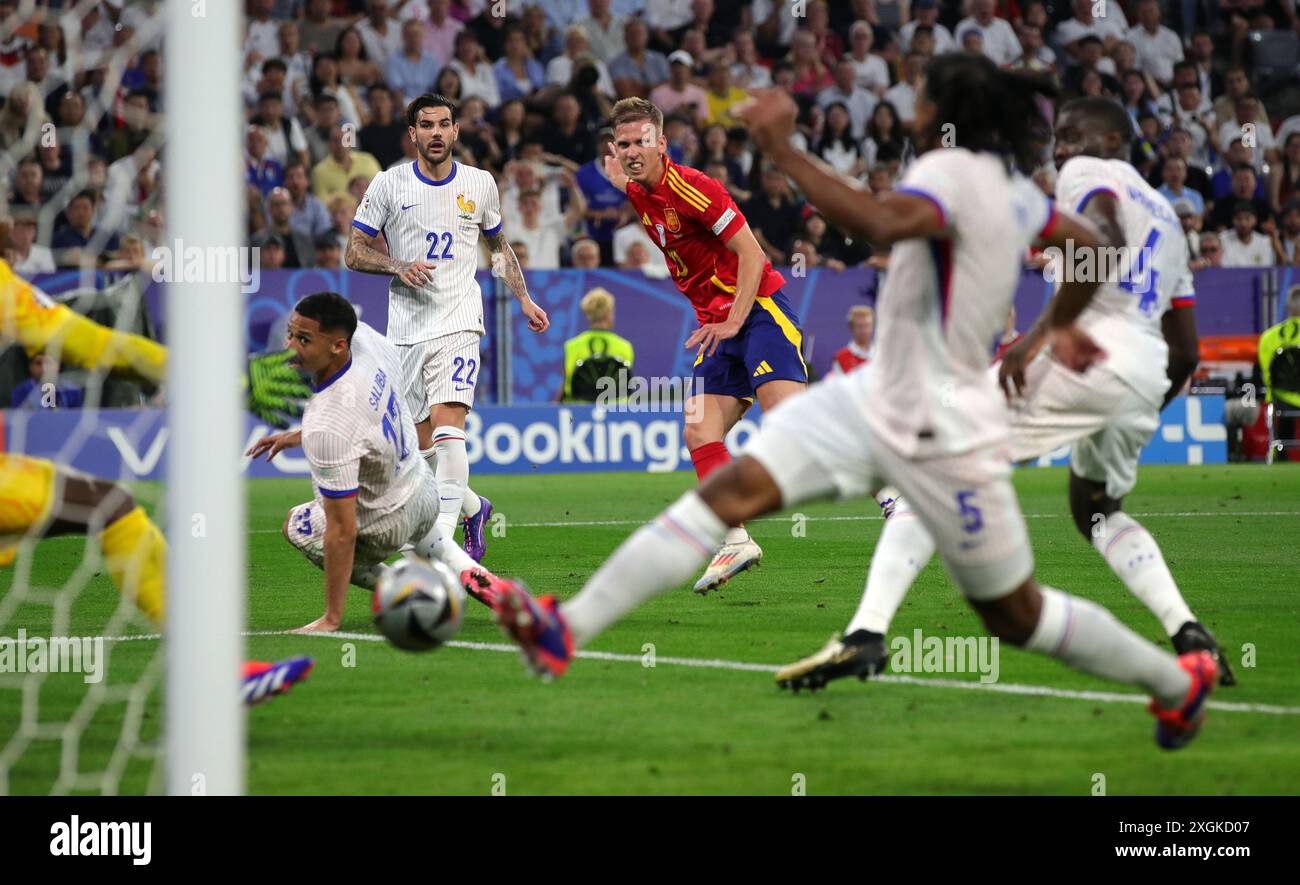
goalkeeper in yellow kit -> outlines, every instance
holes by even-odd
[[[0,567],[14,559],[14,544],[23,537],[44,537],[97,531],[108,572],[119,591],[156,625],[162,626],[166,545],[163,534],[124,488],[39,458],[0,452]],[[52,301],[0,260],[0,345],[17,342],[29,353],[50,352],[64,363],[161,385],[165,375],[166,348],[148,338],[107,328]],[[247,380],[248,408],[270,424],[286,427],[288,417],[299,412],[310,391],[294,369],[287,365],[288,352],[260,357],[251,362]],[[246,700],[254,703],[278,692],[304,677],[310,668],[309,658],[285,678],[267,678],[269,665],[252,662],[246,666],[245,681]]]

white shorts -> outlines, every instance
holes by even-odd
[[[476,332],[457,332],[409,345],[397,345],[407,386],[406,403],[414,422],[418,423],[429,417],[432,406],[443,403],[460,403],[472,408],[480,366],[480,335]]]
[[[353,577],[361,576],[399,551],[403,545],[420,541],[433,527],[439,511],[439,499],[436,479],[431,469],[425,479],[408,501],[396,510],[359,525],[355,547]],[[288,535],[290,543],[319,568],[324,568],[324,544],[326,521],[324,508],[318,499],[295,506],[288,513]]]
[[[1026,526],[1010,479],[1011,467],[1005,446],[986,447],[955,456],[920,459],[904,458],[876,436],[854,402],[855,388],[838,375],[785,400],[765,416],[762,426],[743,451],[760,462],[780,488],[784,507],[812,499],[836,496],[848,498],[877,494],[887,483],[898,490],[929,531],[950,574],[963,594],[975,601],[998,599],[1016,588],[1032,575],[1033,563]]]
[[[1159,426],[1159,409],[1118,376],[1104,368],[1094,368],[1081,375],[1042,353],[1026,367],[1026,386],[1023,399],[1016,400],[1010,411],[1012,431],[1012,460],[1016,462],[1038,458],[1066,445],[1072,445],[1071,470],[1081,478],[1105,483],[1107,497],[1121,500],[1135,486],[1139,454]]]

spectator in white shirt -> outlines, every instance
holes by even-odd
[[[367,16],[356,24],[356,28],[362,40],[368,57],[380,70],[384,70],[389,55],[401,50],[401,26],[391,18],[388,0],[369,0],[367,7]]]
[[[589,36],[584,25],[576,24],[568,27],[564,37],[564,52],[550,60],[545,69],[545,80],[547,84],[568,87],[572,79],[574,70],[580,61],[590,60],[597,72],[597,89],[603,94],[613,99],[616,95],[615,88],[608,69],[604,61],[592,55],[590,48]]]
[[[880,97],[889,87],[891,82],[888,65],[882,57],[871,52],[874,39],[873,30],[867,22],[859,20],[854,22],[850,29],[850,48],[846,57],[853,63],[857,85]]]
[[[1057,45],[1066,51],[1070,57],[1075,57],[1074,46],[1082,37],[1090,35],[1096,36],[1102,40],[1105,50],[1110,53],[1117,41],[1125,39],[1129,27],[1118,2],[1106,3],[1104,7],[1104,15],[1094,17],[1093,10],[1096,0],[1072,0],[1073,17],[1057,25],[1053,37]]]
[[[463,30],[456,35],[455,44],[455,59],[448,65],[456,70],[461,78],[463,97],[476,96],[483,99],[489,109],[494,109],[501,104],[495,69],[489,61],[479,41],[471,30]]]
[[[819,93],[817,97],[818,106],[824,110],[834,103],[843,103],[850,117],[850,129],[853,139],[859,140],[864,136],[867,123],[877,102],[874,95],[856,84],[856,68],[852,60],[846,57],[836,64],[833,73],[834,83]]]
[[[1224,149],[1236,138],[1240,137],[1249,154],[1249,160],[1257,171],[1262,171],[1264,162],[1276,163],[1280,158],[1268,119],[1262,115],[1257,97],[1252,93],[1247,93],[1236,100],[1234,118],[1223,121],[1220,125],[1217,136],[1219,146]]]
[[[932,29],[934,37],[934,54],[940,54],[958,49],[957,43],[951,32],[945,26],[938,22],[938,0],[914,0],[911,5],[912,20],[901,26],[898,33],[899,48],[905,52],[911,49],[911,42],[917,26],[926,26]]]
[[[570,200],[569,209],[563,214],[556,212],[543,214],[541,194],[535,189],[522,192],[519,196],[519,220],[511,226],[510,234],[512,238],[525,243],[529,252],[530,269],[547,270],[560,268],[561,251],[570,233],[576,226],[586,209],[586,202],[571,173],[563,172]]]
[[[1223,267],[1261,267],[1273,265],[1274,254],[1269,238],[1255,230],[1257,222],[1255,208],[1251,203],[1243,201],[1238,204],[1233,215],[1233,228],[1231,232],[1225,232],[1221,239]]]
[[[731,77],[733,84],[742,89],[753,89],[770,87],[772,83],[771,72],[767,67],[761,64],[752,29],[741,28],[736,31],[732,44],[733,52],[736,60],[731,69]]]
[[[52,273],[56,271],[56,266],[50,249],[35,242],[38,224],[36,214],[29,212],[14,212],[14,222],[10,241],[14,254],[11,264],[13,270],[26,278],[38,273]]]
[[[927,60],[920,52],[911,51],[905,57],[903,69],[903,79],[885,92],[884,100],[892,104],[902,122],[909,127],[913,121],[917,85],[924,71]]]
[[[613,14],[611,10],[611,0],[588,0],[590,16],[579,22],[585,30],[591,52],[599,61],[606,63],[625,51],[624,28],[627,20],[624,16]]]
[[[253,65],[278,54],[277,28],[279,23],[272,16],[274,0],[248,0],[247,7],[248,20],[244,48],[245,56]]]
[[[1162,25],[1160,9],[1158,0],[1140,0],[1137,10],[1138,24],[1129,30],[1127,40],[1133,44],[1137,52],[1138,65],[1140,69],[1153,75],[1158,83],[1165,86],[1172,81],[1173,65],[1184,58],[1182,41],[1172,30]]]
[[[971,0],[970,5],[971,15],[959,22],[955,31],[955,38],[961,43],[966,30],[978,29],[982,36],[982,52],[998,66],[1008,66],[1023,54],[1023,50],[1010,23],[994,15],[995,4],[994,0]]]

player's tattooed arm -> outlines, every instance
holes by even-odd
[[[536,332],[544,332],[549,326],[549,320],[545,311],[533,301],[529,295],[524,277],[516,255],[506,238],[503,230],[499,224],[497,231],[489,235],[485,233],[485,241],[491,254],[493,274],[501,277],[518,301],[531,329]]]
[[[345,263],[348,268],[359,272],[397,276],[408,286],[417,287],[431,280],[431,272],[436,265],[421,261],[405,262],[383,253],[374,248],[372,244],[375,237],[353,226],[350,231],[349,241],[345,256]]]

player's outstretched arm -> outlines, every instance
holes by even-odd
[[[333,632],[339,628],[354,565],[357,530],[355,494],[344,497],[324,496],[323,501],[326,527],[323,545],[325,584],[325,612],[321,618],[292,632],[300,633]]]
[[[345,255],[345,263],[348,268],[359,272],[398,276],[404,284],[415,288],[432,280],[431,273],[436,265],[421,261],[404,262],[383,253],[373,247],[374,235],[368,234],[354,226],[351,230],[347,249]]]
[[[751,100],[736,107],[737,113],[749,122],[752,133],[761,150],[799,186],[809,203],[816,206],[829,220],[879,247],[887,247],[900,240],[936,236],[943,232],[944,223],[931,202],[921,197],[894,193],[877,198],[856,182],[843,178],[818,159],[795,149],[789,140],[795,129],[796,107],[792,98],[783,89],[754,90]]]
[[[491,260],[494,275],[501,277],[519,302],[522,310],[529,323],[529,328],[538,333],[545,332],[549,325],[549,319],[545,311],[532,300],[528,293],[526,283],[516,255],[506,239],[503,229],[499,224],[497,231],[490,235],[485,234],[485,241],[492,256]]]

